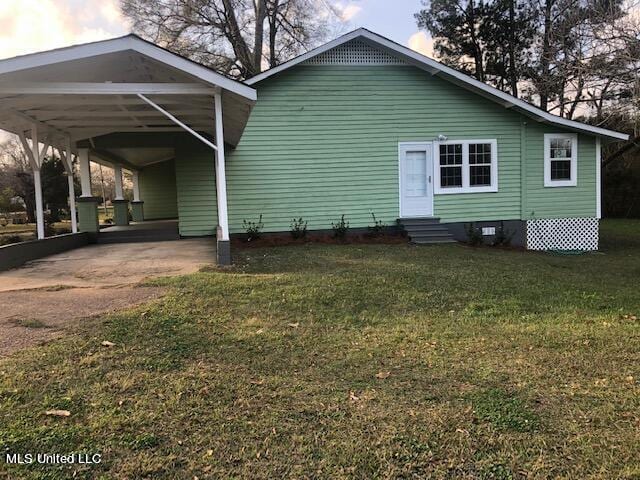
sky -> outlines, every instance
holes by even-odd
[[[130,26],[120,13],[119,0],[0,0],[0,59],[44,50],[120,36],[129,33]],[[331,2],[341,13],[346,31],[360,27],[365,27],[422,53],[431,54],[431,43],[425,34],[418,31],[413,15],[421,8],[421,0],[324,0]]]

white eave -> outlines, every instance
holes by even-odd
[[[366,29],[360,28],[323,45],[280,65],[264,72],[245,81],[246,84],[252,86],[263,80],[345,43],[357,39],[363,40],[374,46],[399,57],[411,64],[428,72],[433,75],[437,75],[455,83],[460,86],[492,100],[507,108],[515,109],[538,122],[558,125],[573,130],[618,140],[628,140],[629,136],[623,133],[598,127],[567,119],[551,114],[500,90],[485,84],[469,76]]]
[[[257,101],[256,90],[240,82],[228,78],[202,65],[168,51],[133,34],[111,39],[67,47],[0,60],[0,75],[57,63],[67,62],[102,55],[130,50],[137,52],[175,69],[193,76],[205,82],[219,87],[234,93],[251,101]]]

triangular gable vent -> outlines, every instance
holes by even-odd
[[[406,65],[406,62],[388,53],[373,47],[366,43],[360,40],[352,40],[304,61],[301,65]]]

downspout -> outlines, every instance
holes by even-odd
[[[529,218],[529,215],[527,205],[527,189],[526,164],[527,148],[526,135],[527,133],[526,128],[527,124],[523,117],[521,118],[520,139],[520,164],[521,196],[521,220],[525,220]]]

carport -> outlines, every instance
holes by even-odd
[[[216,233],[218,263],[230,264],[225,161],[225,145],[237,146],[256,98],[255,90],[220,74],[202,65],[167,51],[134,35],[33,54],[0,61],[0,128],[18,135],[28,156],[34,176],[38,239],[44,239],[44,211],[39,169],[49,149],[56,149],[65,166],[69,179],[70,211],[76,210],[73,180],[73,158],[79,165],[81,194],[77,200],[78,223],[72,213],[72,230],[99,234],[97,199],[91,193],[91,162],[97,162],[114,169],[115,177],[114,215],[117,226],[127,226],[129,207],[134,221],[144,220],[144,203],[138,183],[138,171],[146,166],[175,156],[175,146],[171,143],[172,135],[179,133],[193,137],[210,149],[214,157],[217,224]],[[123,170],[130,171],[133,184],[133,200],[130,206],[123,194]],[[108,141],[117,137],[121,143]]]

